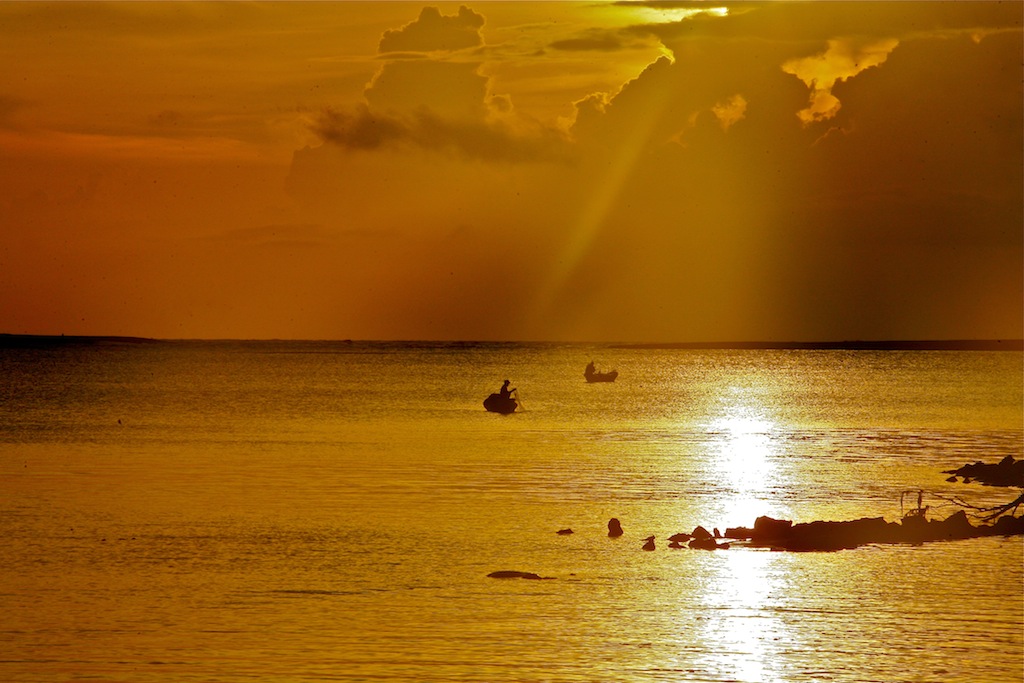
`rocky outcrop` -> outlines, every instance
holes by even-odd
[[[1024,488],[1024,460],[1015,460],[1012,455],[1008,455],[998,463],[994,464],[979,462],[965,465],[955,470],[947,470],[942,473],[953,475],[946,480],[950,482],[957,481],[958,476],[965,483],[975,482],[990,486],[1013,487]]]
[[[973,525],[962,510],[943,520],[927,520],[924,515],[909,515],[900,522],[887,522],[882,517],[843,521],[819,521],[797,524],[787,520],[759,517],[752,528],[743,527],[726,529],[725,538],[749,541],[751,545],[791,551],[831,551],[854,548],[869,544],[917,544],[934,541],[956,540],[1001,535],[1024,535],[1024,517],[1003,516],[991,525]]]
[[[824,520],[794,525],[793,521],[759,517],[752,528],[732,528],[726,530],[725,537],[748,541],[753,545],[785,550],[797,550],[828,551],[859,547],[863,545],[893,543],[920,544],[926,542],[956,540],[993,536],[1024,535],[1024,516],[1016,517],[1012,514],[1022,502],[1019,498],[1002,507],[990,510],[989,519],[998,516],[993,523],[973,525],[963,509],[942,520],[928,520],[918,494],[918,508],[898,522],[888,522],[880,517],[837,522]],[[956,481],[961,477],[964,483],[974,482],[993,486],[1024,487],[1024,460],[1015,460],[1013,456],[1008,456],[995,465],[978,462],[945,472],[951,475],[947,481]]]

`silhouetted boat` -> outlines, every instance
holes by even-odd
[[[587,365],[587,366],[584,372],[584,377],[588,383],[601,382],[614,382],[618,375],[617,371],[613,370],[609,372],[605,373],[598,372],[595,367],[593,361]]]
[[[487,411],[503,414],[511,414],[517,409],[518,404],[514,398],[510,397],[504,397],[497,393],[492,393],[484,400],[483,405]]]

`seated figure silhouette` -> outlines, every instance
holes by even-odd
[[[619,521],[617,518],[611,518],[608,523],[608,537],[618,537],[623,534],[623,530]]]
[[[503,384],[498,393],[503,398],[509,398],[512,393],[517,390],[514,388],[509,388],[510,380],[506,379]]]
[[[489,395],[484,401],[484,408],[490,412],[494,412],[507,415],[513,413],[519,406],[518,400],[515,397],[517,389],[510,387],[510,380],[506,379],[500,389],[496,392]]]

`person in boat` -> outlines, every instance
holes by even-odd
[[[594,362],[590,361],[585,370],[585,375],[591,375],[596,374],[596,368]]]
[[[506,379],[503,384],[498,393],[503,399],[507,399],[511,397],[511,394],[517,390],[514,388],[509,388],[510,380]]]

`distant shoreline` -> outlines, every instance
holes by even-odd
[[[1024,351],[1024,339],[982,340],[863,340],[803,342],[797,341],[775,342],[689,342],[667,343],[609,343],[607,348],[638,350],[936,350],[969,351]],[[129,336],[41,335],[0,333],[0,348],[50,348],[75,345],[133,345],[163,343],[170,340]],[[450,344],[452,341],[394,341],[378,340],[374,342],[367,340],[367,343],[429,343]],[[172,340],[179,341],[272,341],[268,340]],[[294,341],[350,342],[353,340],[289,340]],[[578,342],[582,344],[592,344],[596,342]],[[492,342],[503,344],[511,342]]]
[[[148,344],[157,343],[161,340],[140,337],[122,336],[55,335],[41,335],[0,333],[0,348],[46,348],[73,345],[137,344]]]
[[[708,342],[619,344],[613,347],[624,349],[681,349],[704,350],[740,350],[751,349],[780,350],[953,350],[980,351],[1024,351],[1024,340],[1015,339],[1011,340],[890,340],[868,341],[860,340],[825,342]]]

